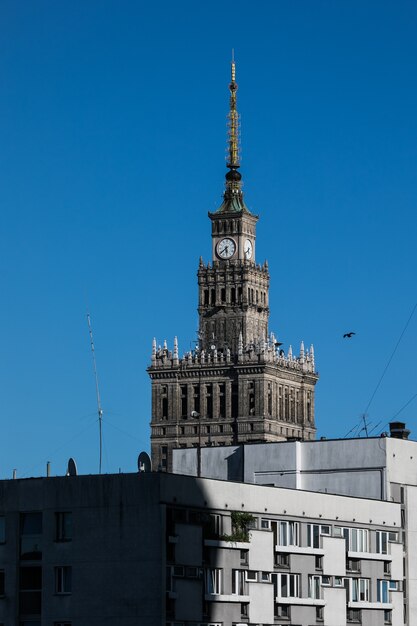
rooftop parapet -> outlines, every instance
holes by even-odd
[[[180,359],[178,355],[178,341],[175,336],[173,350],[169,349],[166,341],[157,347],[156,338],[152,344],[151,369],[169,369],[173,368],[186,369],[200,368],[202,366],[222,366],[236,364],[259,364],[266,363],[301,372],[316,374],[314,348],[312,344],[307,351],[301,341],[299,356],[294,356],[291,344],[286,354],[280,347],[280,343],[276,341],[275,336],[272,332],[267,340],[263,339],[253,340],[244,347],[241,335],[239,341],[238,354],[232,354],[229,348],[219,349],[215,347],[211,350],[201,350],[197,347],[187,352]]]

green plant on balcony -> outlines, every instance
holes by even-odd
[[[254,516],[249,513],[237,511],[231,512],[231,519],[232,531],[230,535],[223,535],[221,538],[226,541],[237,542],[250,542],[250,533],[249,529],[255,520]]]

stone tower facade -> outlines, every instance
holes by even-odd
[[[306,350],[302,341],[298,358],[293,355],[291,345],[286,353],[280,348],[281,344],[268,329],[270,280],[267,261],[261,265],[256,263],[256,224],[259,218],[250,212],[244,203],[239,160],[239,118],[236,105],[235,65],[232,61],[232,78],[229,86],[230,100],[227,174],[223,203],[217,211],[209,214],[212,225],[212,261],[205,265],[201,258],[198,270],[199,302],[199,341],[196,349],[180,357],[176,337],[171,350],[165,341],[162,347],[153,341],[151,364],[148,370],[152,383],[151,453],[154,469],[172,470],[172,448],[211,446],[256,442],[278,441],[292,438],[307,440],[315,438],[314,389],[318,376],[316,372],[313,346]]]

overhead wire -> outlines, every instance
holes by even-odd
[[[417,308],[417,302],[416,302],[398,339],[393,350],[381,375],[376,386],[360,419],[359,423],[356,424],[349,432],[345,434],[343,438],[347,438],[353,430],[356,434],[352,436],[354,437],[357,433],[357,431],[360,427],[363,420],[363,416],[367,416],[366,415],[378,390],[387,371],[395,354],[402,339],[406,331]],[[394,419],[417,395],[417,392],[416,394],[390,419]]]

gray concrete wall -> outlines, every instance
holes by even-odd
[[[0,567],[5,570],[6,596],[0,603],[0,620],[6,624],[16,624],[16,603],[19,587],[16,557],[19,553],[19,518],[21,512],[43,511],[43,561],[21,563],[41,565],[43,573],[42,624],[51,624],[57,620],[73,621],[79,626],[112,626],[116,623],[121,626],[137,626],[139,617],[141,625],[152,626],[163,623],[164,608],[161,604],[161,593],[164,580],[161,564],[163,560],[162,549],[163,523],[159,502],[158,475],[87,476],[0,481],[0,513],[6,514],[6,543],[0,546]],[[73,515],[73,536],[71,541],[59,544],[55,540],[55,515],[56,511],[71,511]],[[54,567],[64,565],[72,565],[72,593],[68,595],[56,595],[54,585]]]

